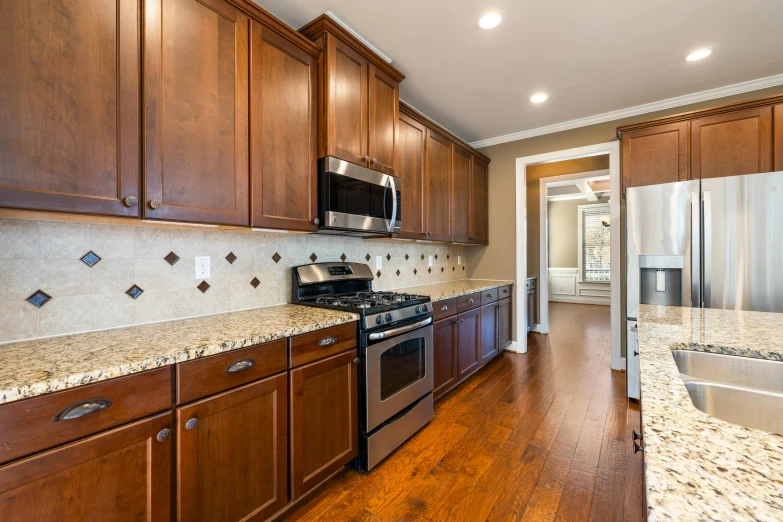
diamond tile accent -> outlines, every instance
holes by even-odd
[[[444,267],[441,267],[441,272],[444,272]]]
[[[260,280],[256,277],[255,277],[251,280],[250,284],[255,288],[256,288],[259,286],[260,282]]]
[[[386,259],[387,257],[387,261],[390,261],[391,257],[390,254],[387,254]]]
[[[340,257],[341,261],[346,262],[344,261],[348,258],[347,257],[343,252]]]
[[[205,293],[210,287],[210,286],[206,281],[202,281],[197,287],[202,293]]]
[[[438,255],[436,254],[435,253],[434,258],[437,260],[438,259]]]
[[[463,272],[465,270],[465,266],[463,264],[462,268]]]
[[[275,263],[278,263],[281,258],[281,256],[276,252],[272,257]]]
[[[447,256],[447,260],[450,259],[450,255],[448,253]]]
[[[312,262],[315,262],[317,259],[317,255],[315,253],[311,253],[311,255],[309,257]]]
[[[396,272],[396,275],[398,276],[400,275],[400,271],[399,268]]]
[[[452,271],[455,271],[456,269],[453,265],[452,267]]]
[[[405,257],[404,255],[406,262],[409,258],[408,254],[405,254]]]
[[[381,276],[381,272],[379,271],[381,270],[377,271],[376,276],[380,278]]]
[[[417,273],[417,269],[414,269],[413,272],[415,276]]]
[[[432,272],[431,268],[432,267],[428,268],[428,273],[431,273]]]
[[[365,257],[366,261],[369,261],[371,258],[372,257],[368,254],[367,253]]]
[[[424,260],[425,257],[424,254],[421,254],[421,260]]]
[[[129,288],[126,292],[127,296],[128,295],[135,300],[136,299],[144,292],[141,288],[134,284],[134,285]]]
[[[38,308],[40,308],[53,298],[41,290],[37,290],[37,291],[25,300]]]
[[[172,266],[177,263],[180,259],[172,250],[169,254],[164,257],[164,261],[165,260]]]
[[[233,252],[229,252],[225,259],[231,264],[237,259],[237,257]]]
[[[90,251],[80,258],[80,260],[90,267],[92,267],[102,259],[92,251]]]

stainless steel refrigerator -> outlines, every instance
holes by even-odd
[[[626,192],[627,349],[626,356],[628,397],[640,399],[640,378],[636,322],[639,303],[774,312],[783,312],[783,172],[775,172],[629,188]]]

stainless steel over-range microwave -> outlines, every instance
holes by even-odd
[[[318,181],[319,201],[319,232],[362,236],[379,235],[387,235],[401,232],[401,182],[399,178],[344,161],[335,157],[327,156],[319,160],[319,177]]]

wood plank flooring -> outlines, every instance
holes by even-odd
[[[642,457],[632,452],[631,430],[639,430],[640,408],[625,398],[625,373],[611,371],[609,307],[550,302],[550,335],[530,334],[528,354],[504,353],[436,404],[434,420],[370,473],[364,474],[347,467],[278,519],[282,521],[341,520],[398,521],[643,521]]]

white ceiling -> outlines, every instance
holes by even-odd
[[[783,0],[296,0],[254,0],[263,7],[297,29],[328,9],[393,60],[393,65],[407,76],[401,87],[401,98],[468,142],[472,142],[541,127],[783,73]],[[502,12],[503,22],[493,30],[479,29],[478,18],[490,9]],[[713,55],[700,62],[684,62],[685,54],[702,47],[714,48]],[[549,101],[533,106],[528,99],[536,91],[548,92]]]

